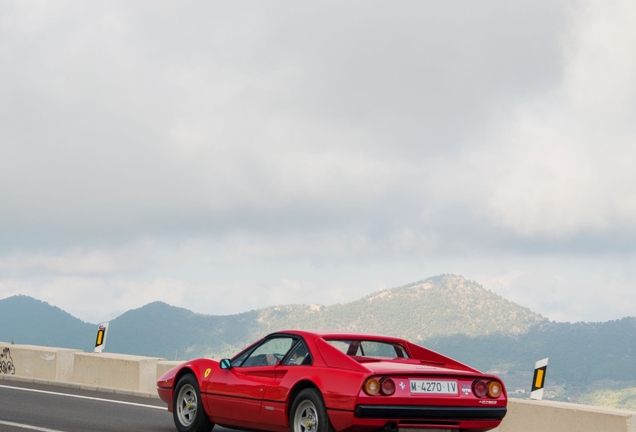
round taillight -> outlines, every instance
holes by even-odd
[[[396,388],[394,381],[390,378],[387,377],[380,380],[380,391],[383,395],[388,396],[392,395],[395,392]]]
[[[487,395],[488,389],[488,388],[485,382],[480,380],[475,380],[472,385],[473,393],[476,397],[481,398],[485,397]]]
[[[497,398],[501,395],[502,389],[502,388],[501,384],[496,381],[490,381],[487,386],[487,393],[490,398]]]
[[[379,393],[380,389],[380,384],[378,380],[374,378],[369,378],[365,383],[363,387],[365,393],[371,396],[377,395]]]

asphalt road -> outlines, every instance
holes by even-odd
[[[151,432],[176,432],[171,414],[160,400],[148,398],[119,395],[101,392],[80,390],[54,386],[17,382],[0,381],[0,432],[23,432],[27,431],[54,432],[85,432],[89,431],[104,432]],[[214,432],[231,432],[232,430],[216,426]]]

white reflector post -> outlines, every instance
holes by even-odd
[[[531,399],[542,400],[544,391],[544,387],[547,370],[548,358],[535,362],[534,374],[530,396]]]
[[[98,353],[102,352],[105,346],[109,322],[105,322],[98,325],[98,329],[95,346],[94,352]]]

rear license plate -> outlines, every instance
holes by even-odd
[[[428,380],[410,380],[410,389],[411,393],[426,394],[453,394],[458,395],[458,390],[457,381]]]

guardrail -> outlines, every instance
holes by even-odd
[[[563,402],[529,400],[525,399],[510,399],[508,405],[508,412],[499,428],[499,432],[636,432],[636,412],[624,410],[604,408]]]
[[[0,342],[0,379],[30,381],[111,392],[157,397],[156,382],[158,377],[181,362],[167,361],[161,358],[105,353],[85,353],[79,350],[23,345],[16,345]],[[508,414],[496,431],[501,432],[636,432],[636,412],[559,402],[510,399],[508,405]]]
[[[109,391],[124,391],[156,397],[156,381],[163,373],[182,362],[167,361],[162,358],[137,356],[109,353],[86,353],[80,350],[26,345],[17,345],[0,342],[0,379],[13,377],[18,379],[42,382],[60,383],[83,388],[105,389]]]

